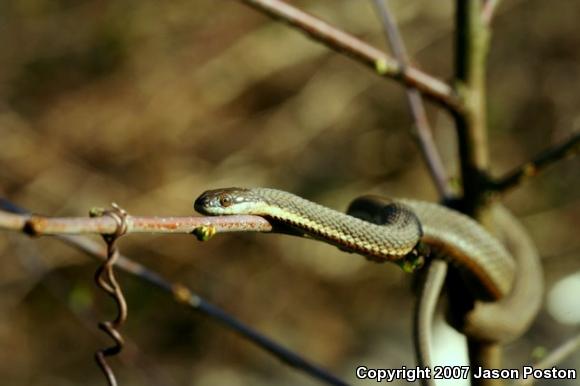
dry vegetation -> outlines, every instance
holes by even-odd
[[[83,216],[92,207],[117,202],[131,213],[145,215],[188,215],[195,197],[208,188],[236,185],[279,187],[336,208],[345,208],[351,198],[370,192],[435,200],[436,194],[408,131],[411,123],[401,85],[378,78],[371,72],[234,1],[71,1],[25,0],[0,3],[0,194],[35,212],[53,215]],[[247,323],[350,380],[353,367],[359,363],[396,367],[413,364],[410,325],[412,302],[409,279],[395,267],[375,265],[322,244],[276,235],[222,235],[203,245],[192,237],[132,235],[121,240],[121,251],[174,280],[183,283]],[[92,283],[95,262],[47,237],[32,242],[23,235],[3,233],[0,241],[0,373],[5,385],[103,385],[103,379],[91,356],[105,341],[95,324],[111,311],[109,300]],[[502,174],[580,127],[580,70],[580,1],[505,1],[496,20],[489,66],[490,137],[494,174]],[[213,322],[185,310],[149,286],[126,275],[120,275],[129,304],[129,320],[122,332],[132,343],[122,357],[111,361],[122,385],[219,385],[315,384]],[[544,257],[548,287],[565,274],[579,270],[580,160],[563,162],[505,197],[507,203],[530,231]],[[394,9],[415,63],[444,79],[451,75],[451,2],[395,1]],[[383,48],[385,39],[369,1],[295,1],[313,13]],[[554,347],[578,328],[559,325],[544,311],[526,336],[508,347],[508,365],[525,363],[536,346]],[[430,108],[438,145],[451,172],[457,170],[452,122],[446,114]],[[579,368],[580,358],[577,354],[561,366]]]

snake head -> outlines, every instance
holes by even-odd
[[[206,191],[195,200],[194,205],[194,209],[201,214],[212,215],[243,214],[243,204],[248,202],[251,194],[249,189],[233,187],[235,188],[226,188]]]

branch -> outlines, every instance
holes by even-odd
[[[456,86],[465,106],[465,111],[461,114],[454,114],[457,129],[463,191],[462,204],[462,211],[481,220],[487,181],[486,174],[489,161],[487,137],[486,92],[486,66],[490,32],[488,26],[482,21],[481,12],[482,5],[481,0],[456,0],[455,35]],[[498,367],[501,361],[501,348],[495,343],[482,342],[475,338],[468,336],[468,345],[471,368],[483,367],[488,368]],[[471,380],[473,385],[492,385],[493,380],[476,379],[472,374]]]
[[[463,211],[471,215],[476,215],[481,208],[482,200],[486,185],[485,173],[489,162],[487,135],[485,74],[487,54],[489,42],[489,29],[483,23],[481,17],[481,0],[456,0],[456,44],[455,51],[457,89],[465,104],[465,110],[463,114],[458,114],[454,116],[457,128],[463,190]]]
[[[211,319],[220,323],[274,356],[286,364],[290,366],[303,371],[314,378],[321,380],[331,385],[346,386],[345,382],[256,331],[198,295],[182,284],[170,282],[157,273],[121,254],[115,262],[116,267],[143,280],[172,295],[176,301],[191,309],[202,313]],[[67,234],[56,234],[55,237],[92,257],[102,261],[106,259],[106,249],[99,243],[83,236]],[[0,208],[17,214],[0,211],[0,228],[15,230],[23,229],[27,218],[31,217],[25,210],[0,197]],[[229,231],[233,228],[226,227],[221,231]],[[88,231],[89,227],[75,229]],[[264,227],[263,231],[267,231],[267,225],[259,225]],[[237,230],[259,230],[249,228]],[[78,220],[87,224],[86,219]],[[221,222],[219,226],[224,226],[225,222]],[[234,221],[231,225],[238,226]],[[108,219],[106,216],[98,219]],[[11,227],[6,227],[7,223]]]
[[[535,176],[546,168],[550,166],[554,163],[566,157],[571,157],[577,155],[580,151],[580,132],[577,132],[566,140],[555,146],[539,154],[531,160],[510,172],[504,176],[494,181],[490,182],[489,190],[496,192],[504,192],[519,185],[525,179]]]
[[[534,368],[541,369],[545,369],[551,367],[556,366],[560,363],[566,359],[571,355],[580,350],[580,333],[565,342],[554,350],[549,354],[545,358],[533,365]],[[533,385],[535,378],[530,376],[528,379],[523,379],[518,382],[518,385]]]
[[[315,40],[338,52],[346,55],[374,70],[380,76],[395,79],[409,86],[415,87],[429,98],[445,107],[451,111],[462,111],[462,105],[451,87],[444,82],[414,67],[405,66],[382,51],[343,31],[299,9],[280,0],[238,0],[273,18],[284,22],[308,35]]]
[[[415,87],[408,86],[406,87],[408,101],[414,120],[416,129],[413,133],[418,144],[431,176],[435,184],[440,197],[447,200],[452,198],[453,192],[448,183],[448,178],[440,156],[434,142],[431,129],[421,95]],[[373,0],[374,3],[380,17],[387,37],[398,61],[403,68],[409,67],[409,61],[405,46],[396,23],[389,10],[387,0]]]
[[[205,217],[194,216],[186,217],[140,217],[128,215],[126,220],[127,228],[127,233],[173,233],[194,234],[200,239],[204,240],[216,233],[233,232],[267,232],[272,231],[273,227],[268,221],[261,217],[248,215]],[[18,230],[34,236],[42,235],[85,234],[113,234],[117,228],[117,224],[113,218],[108,216],[96,217],[53,217],[25,214],[16,214],[0,211],[0,229],[13,230]]]

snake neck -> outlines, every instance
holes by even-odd
[[[317,204],[289,193],[271,189],[261,188],[256,192],[261,200],[256,202],[251,214],[263,215],[285,228],[290,228],[288,233],[305,235],[328,242],[346,251],[361,254],[374,261],[398,261],[412,253],[421,236],[421,228],[415,216],[405,216],[400,207],[396,203],[391,213],[386,216],[386,222],[382,225],[377,225],[332,209]]]

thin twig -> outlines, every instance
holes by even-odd
[[[554,163],[566,157],[570,157],[576,155],[580,152],[580,132],[577,132],[566,140],[539,154],[531,160],[519,167],[508,173],[504,176],[490,183],[489,189],[495,192],[504,192],[519,185],[525,179],[536,175],[546,168],[550,166]]]
[[[149,217],[127,216],[127,233],[178,233],[189,234],[193,233],[200,237],[203,229],[209,233],[208,237],[215,233],[234,232],[268,232],[272,230],[272,225],[262,217],[245,215],[238,216],[208,217],[193,216],[187,217]],[[91,217],[50,217],[37,215],[23,214],[19,215],[0,211],[0,229],[15,230],[23,231],[31,235],[82,234],[113,234],[117,226],[115,220],[107,216],[95,218]]]
[[[538,368],[544,369],[552,366],[556,366],[578,350],[580,350],[580,333],[565,342],[554,350],[540,361],[536,363],[533,367]]]
[[[534,368],[539,369],[546,369],[550,367],[556,366],[563,361],[576,352],[580,351],[580,333],[579,335],[574,336],[566,341],[561,345],[555,349],[540,361],[533,365]],[[533,385],[536,379],[533,377],[528,377],[527,379],[523,379],[519,380],[518,385],[527,385],[525,386]]]
[[[410,108],[415,124],[414,136],[420,148],[423,157],[440,196],[446,200],[451,199],[453,193],[448,182],[448,178],[440,156],[435,144],[431,129],[420,92],[415,87],[407,86],[406,90]],[[388,0],[373,0],[381,20],[385,33],[398,61],[403,68],[409,67],[409,61],[405,46],[396,23],[389,9]]]
[[[432,100],[441,104],[451,111],[462,111],[462,105],[451,87],[444,82],[414,67],[404,66],[386,53],[339,29],[299,9],[280,0],[238,0],[276,19],[284,22],[308,35],[315,40],[340,53],[344,54],[369,67],[382,76],[398,80],[407,85],[415,87]]]
[[[184,285],[170,282],[157,273],[123,255],[119,255],[115,263],[116,267],[172,295],[175,300],[189,308],[198,312],[223,325],[262,349],[270,353],[282,362],[330,385],[346,386],[347,383],[288,349],[280,345],[251,328],[195,293]],[[56,234],[55,237],[92,257],[102,261],[107,258],[107,251],[102,245],[84,236],[65,234]],[[0,198],[0,208],[17,214],[18,218],[26,217],[26,210],[15,205],[6,199]],[[8,212],[0,212],[0,219]],[[18,230],[18,228],[11,227],[6,229]],[[22,225],[26,222],[21,220]]]

